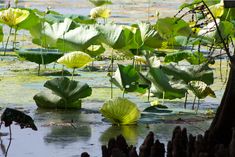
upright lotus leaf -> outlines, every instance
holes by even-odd
[[[103,19],[109,18],[111,14],[111,10],[106,7],[101,7],[103,6],[99,7],[96,7],[91,9],[90,14],[91,18],[95,19],[98,18],[105,18]]]
[[[80,50],[84,51],[90,46],[96,42],[99,38],[100,34],[95,28],[93,25],[82,25],[78,27],[65,33],[65,34],[58,39],[57,43],[57,47],[62,51],[82,51]]]
[[[34,99],[36,103],[39,107],[50,108],[68,108],[66,109],[73,108],[80,109],[81,107],[81,99],[90,96],[92,92],[92,90],[87,84],[81,83],[77,81],[71,80],[66,77],[61,77],[63,78],[55,78],[46,82],[44,86],[52,91],[52,93],[44,92],[39,93],[34,96]]]
[[[148,79],[152,82],[153,86],[158,94],[156,94],[160,97],[163,97],[163,95],[165,99],[170,99],[181,98],[185,96],[186,90],[185,88],[176,88],[174,87],[169,83],[170,81],[166,74],[161,70],[163,69],[157,68],[153,68],[151,67],[148,73]]]
[[[216,96],[213,90],[209,87],[204,82],[200,81],[190,81],[189,84],[189,88],[195,95],[196,96],[200,99],[203,99],[207,97],[207,96],[211,96],[211,97],[215,98]]]
[[[125,98],[119,98],[121,97],[106,101],[101,108],[100,111],[104,117],[108,119],[111,123],[118,125],[123,125],[136,124],[138,120],[140,117],[140,112],[136,104]]]
[[[163,40],[160,36],[158,32],[151,24],[145,23],[140,23],[139,22],[138,27],[140,31],[142,41],[143,45],[145,45],[152,48],[160,48],[162,44]]]
[[[138,73],[135,68],[131,65],[123,66],[125,65],[118,64],[118,68],[113,77],[111,77],[110,81],[113,83],[123,91],[126,92],[134,92],[139,89],[139,85],[138,83],[139,77]]]
[[[87,54],[83,52],[79,51],[74,51],[76,52],[71,52],[66,54],[57,60],[57,62],[64,65],[69,68],[80,68],[85,66],[92,61],[92,58]]]
[[[182,80],[187,84],[191,81],[202,81],[206,83],[208,85],[212,84],[214,79],[213,76],[213,71],[207,67],[207,66],[203,64],[199,65],[177,66],[179,65],[173,64],[167,64],[169,65],[165,65],[161,66],[162,71],[168,75],[175,77],[173,78],[175,79]]]
[[[221,17],[224,13],[224,0],[221,0],[220,3],[213,5],[212,4],[209,8],[215,18],[217,18]],[[210,13],[208,16],[211,17]]]
[[[34,9],[25,8],[23,9],[29,12],[29,16],[24,20],[18,24],[18,29],[24,29],[29,30],[39,24],[41,21],[42,20],[40,16],[37,15],[37,12],[39,12],[38,10]]]
[[[0,22],[5,24],[9,26],[10,27],[15,27],[27,18],[29,15],[30,14],[29,11],[23,9],[15,8],[9,8],[5,10],[1,10],[0,13]]]
[[[192,33],[191,28],[190,28],[188,23],[181,19],[175,17],[171,18],[172,17],[165,17],[167,18],[158,19],[158,20],[155,26],[156,30],[158,30],[158,32],[162,38],[166,39],[170,39],[176,36],[180,36],[179,35],[183,36],[187,36],[191,34]]]
[[[228,21],[221,21],[219,24],[219,28],[221,32],[221,37],[222,35],[223,40],[225,40],[232,35],[232,37],[235,32],[234,29],[234,24]],[[221,38],[219,36],[218,31],[216,31],[215,38],[217,42],[221,42]]]
[[[101,33],[102,37],[101,39],[102,41],[103,42],[114,49],[123,49],[128,46],[132,38],[132,31],[129,29],[128,29],[125,27],[113,24],[108,24],[104,25],[99,25],[97,26],[97,30]]]
[[[110,4],[112,4],[112,2],[108,0],[89,0],[92,4],[96,6],[100,6]]]

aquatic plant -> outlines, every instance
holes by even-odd
[[[64,65],[69,68],[72,68],[73,69],[72,78],[73,79],[74,72],[76,68],[81,68],[85,66],[93,60],[89,55],[83,52],[79,51],[73,51],[75,52],[71,52],[66,54],[57,60],[57,62]]]
[[[118,125],[123,125],[136,124],[138,120],[140,117],[140,112],[136,104],[125,98],[123,98],[117,97],[119,98],[112,99],[105,102],[101,108],[100,111],[104,117],[108,119],[111,123]]]
[[[41,49],[22,49],[16,50],[16,52],[20,58],[21,58],[28,61],[37,63],[39,65],[38,68],[38,76],[40,72],[40,65],[45,65],[54,62],[58,59],[63,56],[63,53],[61,53],[55,50],[47,50],[43,49],[39,48]]]
[[[41,108],[52,108],[57,109],[55,108],[62,109],[81,109],[81,103],[82,103],[81,99],[87,97],[91,95],[92,91],[91,87],[89,87],[89,85],[85,83],[85,84],[78,81],[72,80],[66,77],[62,77],[60,78],[55,78],[51,80],[46,81],[44,85],[47,89],[52,90],[50,91],[43,91],[35,95],[33,98],[35,101],[37,106]]]
[[[103,6],[99,7],[96,7],[91,9],[90,14],[91,18],[96,19],[97,18],[101,18],[105,19],[109,18],[111,14],[111,10],[106,7],[101,7]]]
[[[5,47],[4,54],[5,55],[8,43],[12,30],[13,27],[15,30],[15,34],[13,47],[15,47],[15,45],[14,45],[16,41],[16,34],[18,27],[18,25],[26,19],[29,15],[30,14],[29,11],[17,8],[7,8],[9,9],[1,10],[0,13],[0,22],[5,24],[9,26],[10,28],[8,37],[6,43]]]

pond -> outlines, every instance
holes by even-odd
[[[44,89],[43,84],[48,80],[58,76],[46,75],[46,72],[52,72],[56,70],[61,70],[61,65],[56,65],[55,69],[53,69],[54,64],[47,65],[47,69],[43,69],[40,76],[37,76],[37,65],[26,61],[20,61],[14,56],[1,56],[0,69],[0,100],[1,114],[5,107],[11,107],[25,112],[33,118],[39,131],[34,131],[30,129],[23,129],[22,131],[18,125],[12,125],[12,133],[13,139],[8,153],[8,157],[78,157],[83,152],[88,152],[93,157],[101,157],[101,145],[107,144],[109,138],[122,134],[126,138],[128,143],[136,146],[140,146],[149,131],[153,131],[158,139],[166,144],[170,138],[173,128],[178,125],[187,128],[189,133],[195,134],[199,134],[205,131],[208,127],[212,119],[210,115],[205,114],[207,109],[216,109],[222,96],[224,83],[219,80],[220,75],[219,71],[215,71],[216,84],[212,87],[215,91],[217,98],[213,99],[209,98],[200,101],[200,108],[197,113],[189,108],[192,106],[193,96],[189,97],[187,109],[183,109],[184,99],[179,99],[172,101],[165,101],[165,103],[172,111],[171,113],[153,114],[142,112],[138,125],[128,126],[114,126],[105,120],[99,112],[99,108],[103,105],[104,101],[110,98],[110,88],[109,78],[106,71],[92,72],[81,70],[76,70],[75,80],[87,83],[91,86],[93,91],[91,96],[85,99],[82,103],[82,109],[78,111],[64,110],[52,110],[38,109],[33,99],[34,95]],[[175,13],[179,5],[188,0],[174,0],[170,1],[162,0],[133,0],[123,1],[114,0],[111,6],[112,12],[111,21],[124,24],[134,23],[138,21],[150,21],[155,20],[155,16],[156,10],[160,12],[160,16],[170,16]],[[18,5],[22,6],[36,8],[44,11],[48,5],[53,9],[62,13],[71,13],[87,15],[92,6],[87,0],[73,0],[67,1],[59,0],[41,1],[20,1]],[[129,93],[124,96],[136,103],[141,111],[150,106],[147,95],[129,94]],[[9,135],[0,137],[0,156],[3,156],[9,141]],[[98,67],[104,67],[109,65],[110,61],[97,61],[93,64]],[[122,93],[118,88],[114,88],[114,97],[121,97]],[[9,133],[9,129],[2,126],[1,133]],[[218,60],[213,68],[219,67]],[[157,98],[150,98],[151,102]],[[227,67],[224,61],[222,66]]]

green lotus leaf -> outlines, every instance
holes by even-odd
[[[213,83],[214,80],[213,75],[213,71],[203,64],[198,65],[180,66],[179,66],[175,64],[167,64],[169,65],[165,65],[161,66],[162,71],[168,75],[172,76],[177,80],[182,80],[187,84],[191,81],[202,81],[209,85]]]
[[[161,38],[158,32],[152,25],[145,23],[140,23],[139,22],[138,27],[140,31],[141,37],[143,44],[144,44],[149,47],[154,48],[160,48],[162,44],[163,40],[163,38]]]
[[[119,97],[105,102],[100,110],[100,111],[104,117],[114,124],[119,125],[123,125],[136,124],[138,120],[140,117],[140,112],[137,107],[136,104],[125,98],[121,98]]]
[[[221,17],[224,13],[224,4],[223,0],[221,0],[221,2],[217,4],[213,5],[212,4],[209,8],[215,18],[217,18]],[[209,15],[207,16],[212,16],[210,15]]]
[[[208,96],[210,96],[214,98],[216,98],[216,96],[214,92],[211,88],[207,86],[207,84],[201,81],[190,81],[189,84],[189,88],[199,99],[203,99]]]
[[[73,51],[75,52],[71,52],[66,54],[57,60],[57,62],[64,65],[69,68],[80,68],[85,66],[93,60],[89,55],[83,52],[79,51]]]
[[[47,108],[55,108],[80,109],[81,107],[81,99],[90,96],[92,92],[92,90],[87,84],[81,83],[77,81],[71,80],[66,77],[62,77],[64,78],[57,78],[47,81],[43,86],[51,90],[50,92],[48,91],[41,92],[35,95],[34,99],[38,107]]]
[[[56,14],[50,13],[51,14],[46,14],[45,17],[45,21],[51,24],[55,23],[59,23],[64,21],[65,18],[68,18],[72,20],[77,23],[86,24],[94,24],[97,22],[93,19],[92,19],[88,16],[79,15],[75,14],[64,14],[66,15],[57,13]]]
[[[9,8],[5,10],[1,10],[0,13],[0,22],[1,22],[8,25],[8,26],[13,27],[17,26],[20,23],[26,19],[29,15],[30,14],[29,11],[17,8]]]
[[[112,4],[112,2],[107,0],[89,0],[92,4],[96,6],[100,6],[110,4]]]
[[[44,43],[48,46],[46,47],[51,47],[53,48],[57,46],[56,44],[58,39],[62,37],[63,37],[64,34],[72,28],[74,27],[74,24],[72,20],[68,18],[65,18],[63,22],[59,23],[55,23],[51,25],[49,23],[45,22],[43,28],[42,32],[41,33],[41,41],[45,40],[44,41]]]
[[[176,36],[187,36],[192,33],[191,28],[190,28],[188,23],[181,19],[175,18],[167,17],[158,20],[155,26],[156,30],[158,30],[158,32],[161,36],[163,38],[168,40]]]
[[[123,91],[127,92],[131,92],[140,91],[142,90],[139,90],[139,82],[138,84],[139,79],[139,75],[135,68],[131,65],[123,66],[125,65],[118,64],[118,68],[113,77],[111,77],[110,81],[113,83]]]
[[[94,58],[97,56],[98,56],[103,53],[105,52],[105,47],[104,49],[103,45],[91,45],[90,48],[89,46],[85,52],[89,55]]]
[[[180,98],[184,97],[187,90],[182,86],[178,87],[174,87],[171,83],[170,85],[170,80],[167,75],[163,72],[163,70],[159,68],[155,68],[151,67],[148,73],[148,78],[152,83],[152,89],[155,89],[151,91],[154,92],[152,93],[161,98],[163,98],[163,95],[165,99],[171,99]]]
[[[24,20],[17,25],[17,28],[20,29],[24,29],[29,30],[40,23],[41,22],[41,18],[35,13],[39,11],[35,9],[32,9],[34,10],[28,8],[24,8],[25,11],[26,9],[29,13],[29,16]]]
[[[20,50],[16,50],[16,52],[18,55],[20,57],[28,61],[37,63],[38,64],[48,64],[54,62],[58,59],[63,56],[63,54],[58,52],[57,50],[53,50],[37,49],[18,49]]]
[[[110,17],[111,13],[111,10],[105,7],[94,7],[96,8],[92,8],[90,12],[90,14],[91,18],[95,19],[98,18],[105,18],[105,19]]]
[[[82,25],[78,27],[65,33],[65,34],[58,39],[57,43],[57,47],[62,51],[85,51],[87,48],[95,43],[96,43],[97,39],[99,39],[100,33],[96,30],[94,26],[88,25]]]
[[[168,63],[173,62],[179,63],[178,62],[188,58],[189,57],[190,57],[192,52],[188,51],[180,51],[178,52],[174,52],[166,55],[164,59],[164,62]]]
[[[190,63],[194,65],[196,65],[204,63],[208,61],[209,60],[202,55],[204,54],[200,52],[184,51],[177,51],[179,52],[175,52],[167,54],[164,59],[164,62],[168,63],[173,62],[178,63],[179,61],[186,60]]]
[[[119,25],[111,24],[108,24],[104,25],[99,25],[98,24],[97,29],[101,34],[102,39],[101,37],[100,39],[101,41],[114,49],[123,49],[127,47],[130,43],[133,37],[133,32],[125,27]]]

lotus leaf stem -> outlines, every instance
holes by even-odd
[[[6,150],[5,157],[7,157],[9,149],[11,145],[12,139],[12,135],[11,126],[9,126],[10,137],[9,142],[9,143]]]
[[[4,52],[4,56],[5,56],[7,48],[7,47],[10,37],[12,31],[12,27],[10,27],[9,35],[8,35],[5,47]]]
[[[71,81],[72,79],[73,81],[74,75],[74,73],[76,68],[73,68],[72,75]]]
[[[186,110],[187,104],[188,93],[186,91],[185,96],[184,110],[185,108]]]
[[[194,110],[194,109],[195,105],[194,107],[196,99],[196,95],[195,94],[194,100],[192,106],[192,110]]]
[[[16,41],[17,31],[17,27],[15,28],[14,37],[13,46],[13,50],[17,49],[16,48]]]

